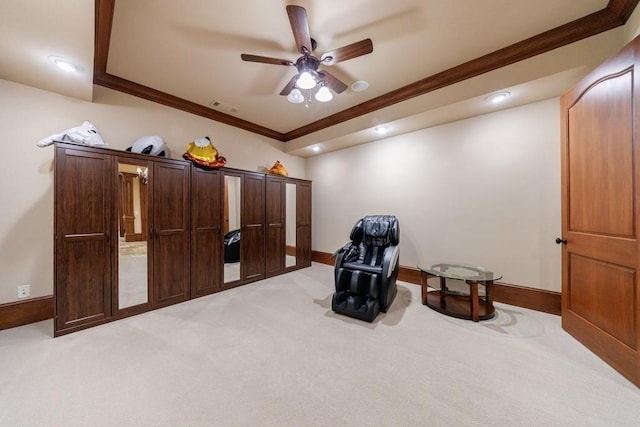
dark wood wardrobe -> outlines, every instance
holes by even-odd
[[[266,249],[266,276],[271,277],[295,269],[299,266],[311,266],[311,185],[309,181],[273,176],[266,176],[266,197],[269,202],[266,207],[267,240]]]
[[[55,336],[61,335],[259,280],[311,265],[311,183],[307,181],[227,168],[216,170],[202,170],[189,162],[67,143],[55,143],[54,256]]]

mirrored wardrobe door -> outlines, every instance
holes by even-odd
[[[273,176],[267,176],[266,181],[266,201],[265,205],[266,211],[266,276],[271,277],[283,273],[285,269],[285,184],[284,178]]]
[[[224,283],[227,284],[241,280],[240,257],[241,221],[241,192],[242,180],[241,176],[224,175],[223,230]]]
[[[148,254],[148,237],[149,223],[148,210],[149,166],[146,162],[129,159],[118,159],[118,261],[117,270],[118,274],[115,295],[117,303],[116,310],[123,310],[149,303]]]
[[[296,232],[297,222],[296,213],[297,209],[296,198],[296,183],[285,183],[285,204],[286,216],[285,220],[286,230],[286,250],[285,267],[292,267],[296,266]]]

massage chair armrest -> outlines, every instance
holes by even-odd
[[[358,258],[358,247],[351,242],[347,242],[344,246],[337,250],[333,255],[336,258],[335,265],[336,268],[341,267],[345,262],[349,262],[354,260]]]
[[[334,273],[336,284],[338,283],[338,273],[340,268],[347,262],[357,259],[358,248],[350,241],[336,251],[333,255],[335,258]]]
[[[391,245],[386,248],[383,255],[383,265],[382,277],[387,280],[393,273],[397,267],[399,259],[399,246],[395,245]]]

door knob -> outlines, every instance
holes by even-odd
[[[556,244],[567,244],[567,240],[563,238],[558,237],[558,238],[555,239]]]

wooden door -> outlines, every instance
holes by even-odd
[[[638,286],[638,224],[640,208],[640,149],[637,145],[639,134],[634,123],[640,123],[640,105],[636,103],[640,95],[636,82],[640,81],[637,65],[640,44],[637,38],[619,54],[594,71],[562,97],[562,226],[565,243],[563,247],[562,327],[631,381],[640,386],[640,361],[638,348],[640,325],[640,290]]]
[[[242,188],[242,228],[240,241],[241,245],[240,255],[241,259],[242,281],[248,281],[259,280],[265,278],[265,177],[263,174],[251,173],[245,173]]]
[[[112,157],[104,154],[56,146],[55,155],[55,278],[54,282],[55,306],[55,320],[54,335],[59,335],[105,322],[111,317],[111,280],[113,251],[110,242],[111,229],[115,234],[117,229],[111,226],[113,215],[113,188],[116,184]]]
[[[192,166],[191,193],[192,238],[191,243],[191,294],[192,298],[216,292],[224,289],[222,276],[224,260],[223,255],[223,228],[221,224],[223,217],[223,203],[224,181],[219,171],[206,171]]]
[[[285,231],[285,181],[281,178],[277,177],[267,176],[266,181],[266,223],[267,227],[266,246],[266,273],[267,277],[271,277],[283,273],[285,268],[285,256],[286,252]]]
[[[135,219],[136,219],[134,211],[134,195],[133,185],[134,179],[138,179],[136,174],[126,173],[120,173],[121,179],[121,204],[119,210],[121,214],[121,224],[124,229],[124,237],[126,242],[141,240],[140,236],[136,237],[135,234]]]
[[[223,180],[224,184],[223,207],[223,236],[230,231],[229,226],[229,190],[227,181]]]
[[[163,306],[183,301],[189,298],[190,250],[189,191],[190,165],[182,162],[154,162],[153,175],[149,177],[149,182],[152,187],[153,195],[151,209],[153,213],[152,230],[150,238],[152,253],[148,254],[152,260],[153,278],[152,285],[154,297],[154,307]]]
[[[311,223],[311,206],[312,202],[311,195],[311,182],[298,182],[297,187],[296,202],[297,206],[296,213],[297,220],[296,235],[296,251],[297,265],[300,267],[306,267],[311,266],[312,250]]]

